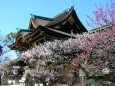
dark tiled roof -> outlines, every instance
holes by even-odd
[[[36,28],[40,25],[46,26],[50,21],[48,20],[46,20],[38,18],[31,18],[30,21],[30,25],[31,23],[34,27],[35,28]],[[29,28],[31,28],[30,26]]]
[[[31,27],[31,23],[34,27],[35,28],[36,28],[40,25],[46,26],[49,22],[53,20],[52,18],[49,18],[35,15],[31,14],[31,16],[32,16],[30,20],[30,24],[29,28],[34,29]]]
[[[49,22],[46,26],[50,26],[55,25],[61,22],[63,22],[67,17],[68,19],[68,17],[70,14],[72,10],[67,10],[65,11],[59,15],[56,16],[53,20]]]
[[[72,11],[74,11],[74,8],[72,7],[60,13],[61,13],[54,17],[54,18],[47,18],[47,17],[37,16],[37,15],[32,15],[31,21],[34,25],[37,28],[39,25],[42,25],[42,26],[54,26],[64,21],[64,20],[66,20],[72,12]],[[44,20],[44,22],[41,23],[41,21],[43,21]],[[41,23],[41,24],[40,24]]]
[[[24,36],[34,31],[35,30],[27,29],[20,29],[20,32],[19,30],[18,35],[21,34],[23,36]]]

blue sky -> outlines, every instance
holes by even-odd
[[[23,29],[27,29],[28,27],[30,16],[31,18],[30,14],[34,14],[39,16],[50,17],[51,17],[51,18],[55,16],[61,12],[69,8],[74,5],[74,7],[76,11],[79,18],[84,25],[87,29],[90,29],[87,24],[86,21],[88,18],[87,19],[86,15],[92,15],[92,13],[95,8],[94,4],[96,3],[97,4],[104,4],[110,2],[110,0],[0,0],[0,30],[3,35],[5,35],[11,32],[16,32],[16,28]],[[10,54],[14,57],[16,57],[13,52],[10,52]]]
[[[16,30],[16,28],[25,29],[29,28],[28,27],[29,20],[31,16],[29,15],[31,14],[40,15],[38,16],[53,17],[57,15],[57,14],[72,6],[73,4],[74,6],[78,16],[81,21],[85,26],[85,27],[89,29],[88,25],[86,23],[87,18],[86,15],[91,15],[93,10],[95,9],[95,8],[94,4],[97,3],[106,4],[104,3],[111,1],[109,0],[1,0],[0,3],[0,30],[2,33],[3,34],[7,34],[11,32],[15,32]]]

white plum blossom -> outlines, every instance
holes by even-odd
[[[59,65],[63,64],[68,63],[72,64],[77,65],[87,64],[87,68],[85,68],[83,69],[90,73],[91,67],[90,66],[91,65],[96,66],[94,67],[98,70],[100,70],[105,67],[105,62],[109,62],[109,64],[110,68],[114,69],[115,67],[115,58],[115,44],[114,39],[115,41],[114,33],[115,35],[115,30],[114,27],[111,31],[111,29],[106,29],[102,32],[92,33],[90,32],[79,35],[77,34],[75,39],[71,38],[69,38],[65,40],[56,40],[49,42],[51,41],[46,42],[35,47],[21,54],[20,60],[23,59],[25,60],[36,59],[36,62],[43,61],[46,63],[44,64],[51,64],[59,66]],[[92,75],[94,73],[92,73],[88,75]],[[44,72],[46,72],[45,70]],[[88,68],[89,67],[89,70]]]

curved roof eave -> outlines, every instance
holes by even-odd
[[[64,12],[55,18],[46,25],[48,27],[57,25],[65,21],[71,14],[74,9],[69,9],[69,12],[68,10]]]

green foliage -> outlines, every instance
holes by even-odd
[[[12,33],[7,34],[4,40],[4,42],[11,43],[13,43],[14,42],[17,35],[17,33],[16,33],[10,32]]]
[[[89,79],[85,81],[84,86],[99,86],[99,85],[96,81],[95,79]]]

